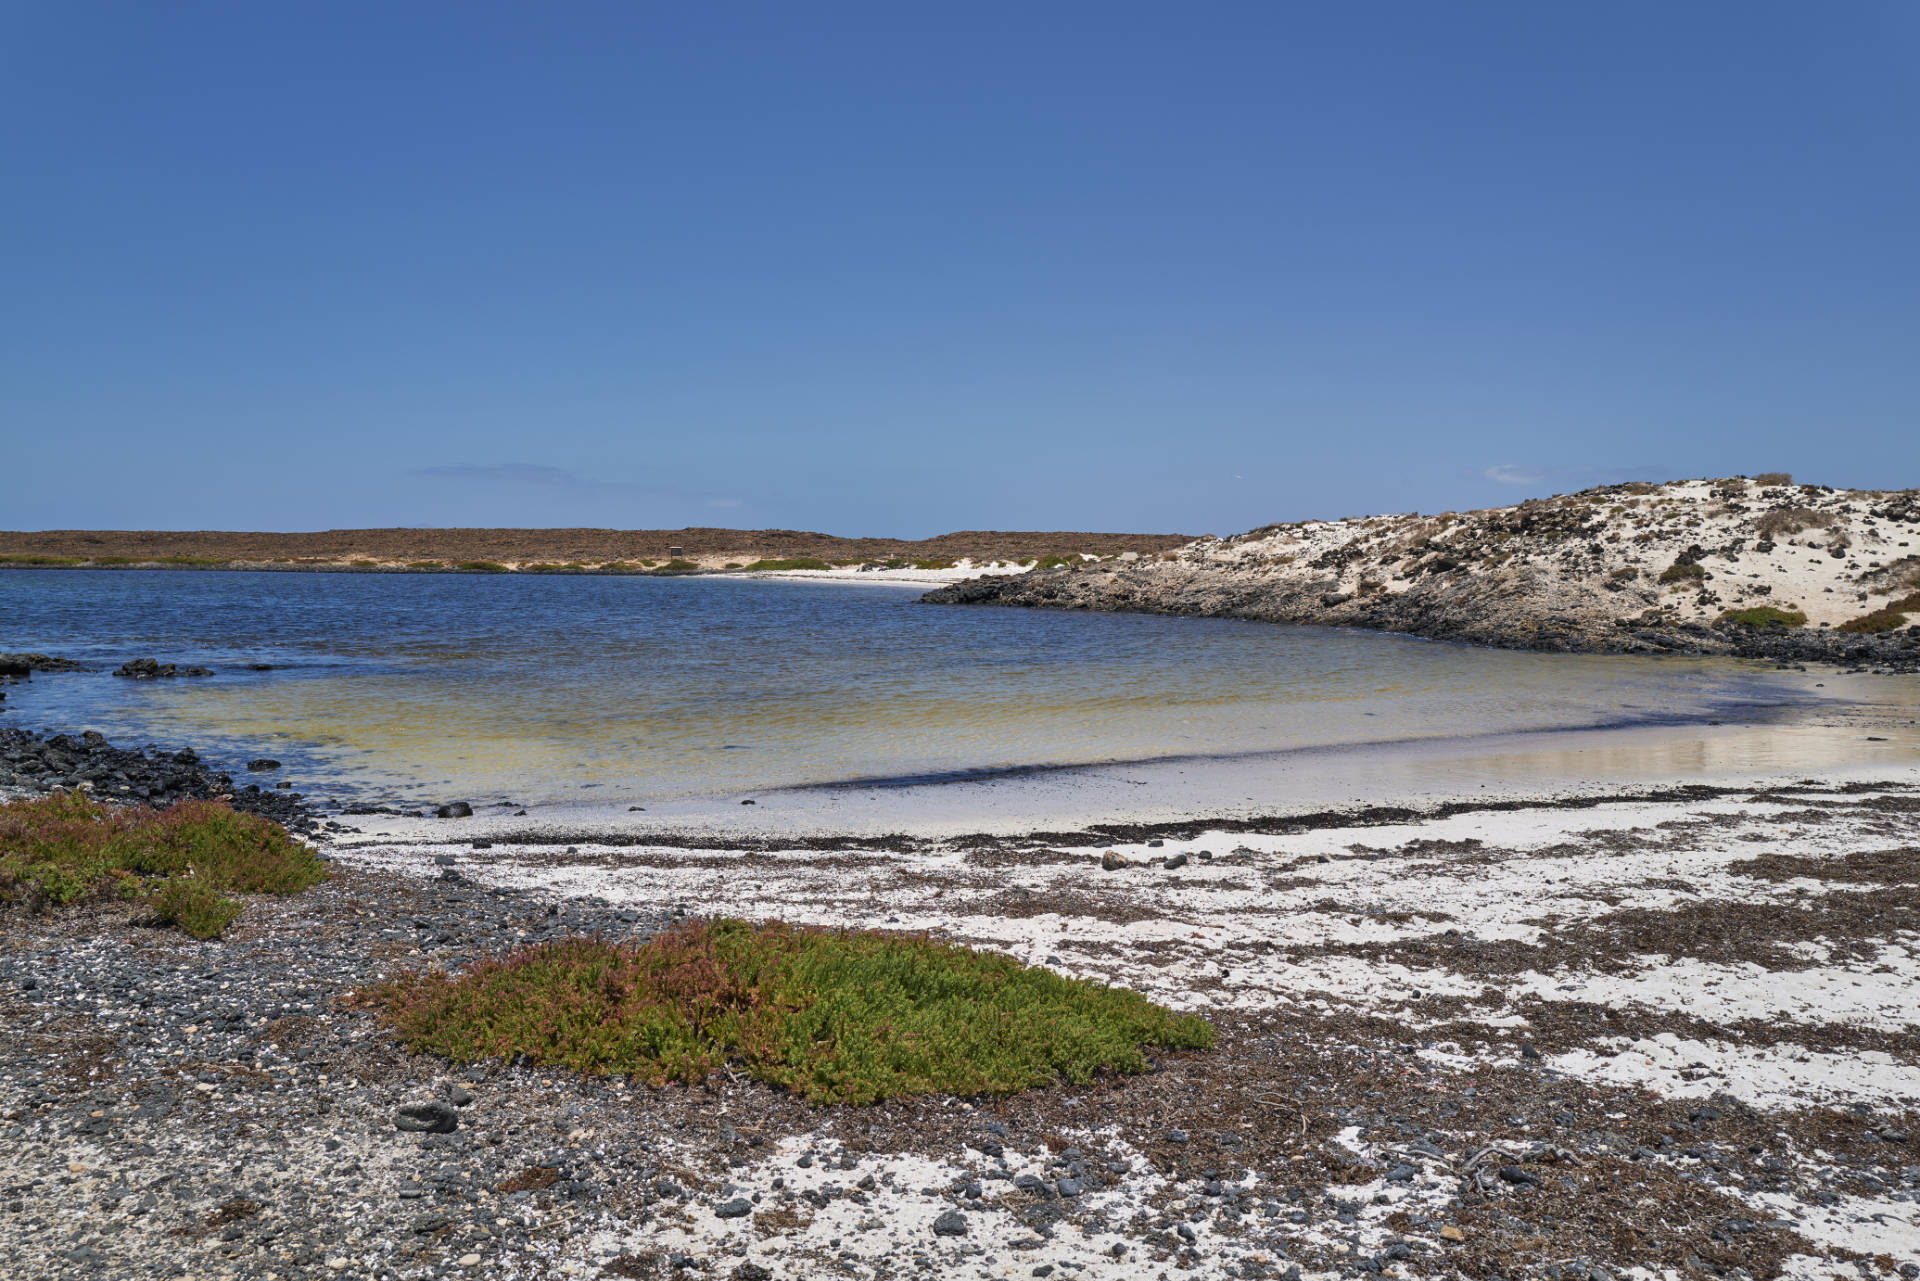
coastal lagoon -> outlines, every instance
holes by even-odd
[[[119,744],[186,744],[234,760],[264,751],[284,761],[297,785],[357,799],[508,798],[525,803],[633,804],[860,782],[893,786],[1128,762],[1231,758],[1360,745],[1496,739],[1530,732],[1790,721],[1830,702],[1808,679],[1736,662],[1508,652],[1371,633],[1211,619],[931,606],[906,587],[739,577],[621,577],[16,570],[0,574],[0,647],[53,653],[86,662],[94,672],[39,675],[10,694],[4,725],[99,730]],[[129,658],[210,666],[214,676],[139,683],[106,675]]]

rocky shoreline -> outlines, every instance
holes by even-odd
[[[1387,516],[1272,526],[1224,540],[1206,539],[1150,560],[1100,562],[951,584],[923,596],[928,603],[1160,613],[1379,630],[1501,647],[1566,652],[1715,655],[1904,672],[1920,671],[1920,613],[1920,495],[1871,493],[1737,479],[1614,486],[1481,512]]]
[[[269,818],[299,834],[313,836],[331,825],[287,785],[236,784],[232,775],[209,766],[191,746],[167,752],[152,744],[142,748],[117,748],[97,732],[42,734],[14,728],[0,728],[0,796],[8,789],[44,792],[59,789],[86,791],[101,800],[125,804],[168,805],[185,799],[221,799],[246,812]],[[279,763],[256,758],[276,771]]]

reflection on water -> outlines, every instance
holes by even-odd
[[[477,796],[646,798],[870,778],[1696,718],[1764,718],[1802,695],[1768,673],[1724,662],[1509,653],[1371,634],[1226,621],[923,606],[898,587],[836,587],[764,580],[34,571],[0,572],[0,648],[45,650],[99,664],[102,673],[40,676],[14,694],[5,723],[99,728],[117,741],[189,742],[269,750],[307,774],[323,770],[374,793],[450,786]],[[216,678],[137,685],[102,674],[126,658],[145,655],[215,667]]]
[[[1886,727],[1883,736],[1869,739],[1853,728],[1823,725],[1768,725],[1689,734],[1631,733],[1574,736],[1575,745],[1560,746],[1555,739],[1531,738],[1522,749],[1494,752],[1459,751],[1419,758],[1404,767],[1409,781],[1427,789],[1450,783],[1457,788],[1471,780],[1498,780],[1506,787],[1552,789],[1578,782],[1641,782],[1657,779],[1704,779],[1730,776],[1773,775],[1838,766],[1884,764],[1901,769],[1911,764],[1920,750],[1920,733],[1909,727]]]

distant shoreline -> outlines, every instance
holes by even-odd
[[[0,570],[95,573],[172,571],[198,573],[356,574],[402,576],[696,578],[759,579],[834,584],[883,585],[924,590],[976,579],[1017,575],[1033,567],[1031,561],[946,562],[872,561],[830,565],[826,568],[798,567],[759,568],[752,565],[693,566],[498,566],[494,567],[324,564],[297,564],[235,561],[206,564],[161,560],[126,563],[46,563],[0,559]]]
[[[1191,542],[1189,535],[1048,531],[961,531],[921,540],[843,537],[810,531],[691,528],[674,530],[544,529],[421,529],[338,530],[306,533],[226,531],[0,531],[0,568],[115,569],[191,569],[276,572],[414,573],[518,573],[616,575],[876,568],[946,570],[962,566],[1039,565],[1155,556]]]

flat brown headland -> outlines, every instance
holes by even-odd
[[[483,562],[513,569],[535,565],[587,569],[683,559],[703,568],[807,558],[847,564],[894,559],[987,562],[1023,562],[1053,556],[1151,554],[1190,543],[1192,535],[1050,531],[960,531],[920,540],[844,537],[816,532],[775,529],[753,530],[700,527],[668,530],[460,528],[397,528],[286,532],[84,530],[0,531],[0,563],[70,563],[77,567],[149,564],[324,569],[454,568]]]

